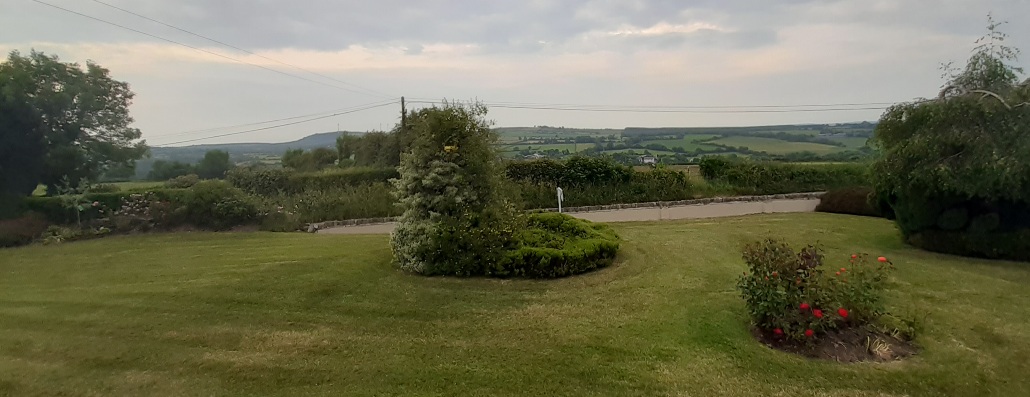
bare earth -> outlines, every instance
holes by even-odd
[[[626,222],[727,217],[766,213],[813,212],[818,204],[820,199],[795,199],[791,200],[778,200],[747,202],[715,203],[710,204],[657,208],[659,207],[571,213],[572,216],[596,222]],[[395,223],[336,227],[319,230],[318,233],[333,234],[390,234],[395,227]]]

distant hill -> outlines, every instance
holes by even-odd
[[[280,143],[242,143],[220,144],[208,144],[178,147],[155,147],[151,149],[151,155],[153,160],[167,160],[193,163],[199,161],[208,150],[220,150],[228,152],[235,162],[242,161],[241,157],[249,157],[275,155],[280,157],[287,149],[301,149],[308,150],[316,148],[335,148],[337,138],[343,134],[358,135],[365,134],[361,132],[334,132],[314,134],[295,141]]]

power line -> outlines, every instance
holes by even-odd
[[[886,107],[828,108],[802,109],[702,109],[676,108],[663,108],[659,107],[649,108],[618,108],[614,107],[606,108],[575,106],[540,106],[518,105],[508,105],[500,103],[482,102],[486,106],[492,108],[561,111],[598,112],[656,113],[684,113],[707,114],[732,113],[783,113],[806,112],[850,111],[869,110],[882,110]],[[410,103],[429,104],[435,104],[439,102],[423,101],[409,101]]]
[[[39,0],[31,0],[31,1],[70,13],[99,22],[127,30],[153,38],[216,56],[236,62],[249,65],[287,76],[338,89],[365,95],[370,95],[367,93],[348,88],[330,84],[324,82],[285,72],[242,60],[218,53],[155,35],[122,25],[85,14],[55,5]]]
[[[216,127],[159,135],[153,136],[150,138],[161,138],[175,136],[182,136],[214,132],[222,130],[229,130],[243,127],[247,127],[285,121],[318,116],[322,115],[350,110],[359,107],[371,105],[367,104],[338,109],[302,115],[275,119],[228,126]],[[373,103],[375,104],[393,104],[398,102],[395,99],[389,101]]]
[[[878,102],[822,104],[778,105],[716,105],[694,106],[673,106],[651,105],[607,105],[585,104],[549,103],[523,102],[489,101],[483,103],[498,106],[504,105],[511,106],[542,107],[564,107],[600,109],[686,109],[725,109],[778,108],[836,107],[865,106],[890,106],[898,102]],[[420,103],[439,103],[439,100],[435,100],[430,98],[413,98],[413,101]]]
[[[378,104],[372,104],[359,108],[351,110],[299,121],[271,126],[235,132],[185,140],[158,145],[154,145],[153,147],[167,147],[171,145],[200,141],[222,137],[231,136],[260,131],[282,127],[295,125],[342,115],[396,104],[398,102],[394,101],[394,102]]]
[[[276,59],[258,54],[249,50],[215,39],[163,22],[129,10],[98,0],[93,0],[94,2],[138,17],[176,30],[227,47],[252,55],[290,67],[348,86],[365,91],[367,95],[380,96],[386,98],[392,98],[396,96],[363,87],[322,74]]]

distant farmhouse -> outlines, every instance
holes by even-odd
[[[644,155],[639,157],[639,162],[642,164],[646,164],[653,165],[658,163],[658,159],[654,156],[650,155]]]

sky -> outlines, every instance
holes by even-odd
[[[977,38],[985,34],[988,12],[1003,22],[1011,46],[1030,50],[1030,24],[1019,23],[1030,11],[1030,0],[783,0],[635,0],[495,0],[353,1],[325,0],[39,0],[53,5],[140,32],[135,32],[29,0],[0,0],[0,52],[39,50],[70,62],[94,61],[109,69],[115,79],[128,82],[136,94],[131,112],[148,143],[154,146],[236,142],[285,142],[318,132],[388,130],[400,119],[399,96],[406,96],[410,107],[427,106],[423,101],[478,100],[492,106],[488,117],[498,126],[563,126],[571,128],[688,127],[876,121],[885,104],[935,96],[943,82],[939,65],[947,61],[964,64]],[[577,111],[518,108],[585,108],[634,111]],[[785,105],[873,104],[798,108]],[[160,23],[232,45],[223,46]],[[250,132],[246,130],[298,122],[293,125]],[[161,22],[151,21],[111,7],[117,7]]]

